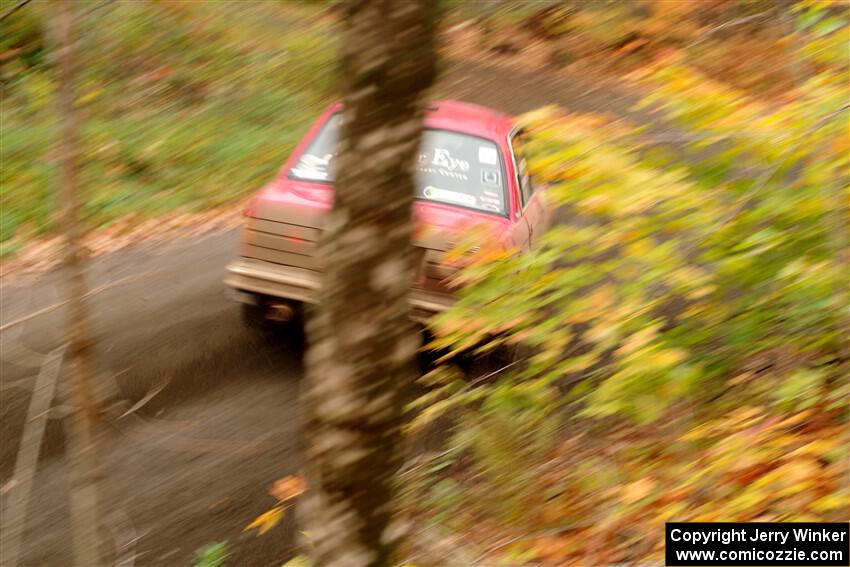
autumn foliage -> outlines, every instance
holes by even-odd
[[[440,367],[423,379],[430,391],[413,406],[421,411],[409,429],[417,435],[445,416],[455,424],[445,451],[418,462],[402,479],[409,498],[450,537],[476,554],[509,560],[584,565],[658,558],[662,552],[664,521],[846,521],[848,517],[848,335],[848,124],[847,15],[826,2],[797,2],[794,31],[783,40],[794,47],[793,65],[801,70],[796,86],[778,102],[706,77],[678,51],[634,74],[634,82],[650,94],[643,103],[675,132],[661,145],[651,133],[612,119],[547,108],[523,116],[531,171],[561,209],[561,224],[547,233],[531,255],[482,253],[457,277],[465,286],[456,307],[434,321],[435,347],[458,352],[477,346],[479,352],[508,349],[521,361],[492,377],[472,382],[452,367]]]

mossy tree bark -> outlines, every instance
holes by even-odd
[[[422,131],[423,95],[436,76],[435,29],[438,3],[432,0],[351,0],[342,6],[344,33],[341,78],[344,106],[334,206],[318,252],[324,277],[320,303],[308,322],[307,378],[304,399],[309,488],[302,512],[311,543],[313,565],[348,567],[387,566],[403,531],[393,526],[393,475],[400,465],[402,398],[416,376],[414,362],[420,339],[409,316],[408,292],[412,277],[411,242],[411,207],[414,193],[413,169]]]
[[[59,133],[57,148],[58,190],[64,238],[64,280],[67,303],[67,361],[69,380],[70,403],[74,408],[67,420],[67,451],[71,482],[70,492],[74,557],[74,565],[105,565],[109,554],[101,501],[103,475],[101,441],[104,431],[95,390],[95,369],[90,314],[86,298],[88,292],[84,274],[84,253],[80,241],[81,188],[79,178],[82,143],[80,136],[80,117],[75,90],[79,65],[77,53],[77,2],[73,0],[54,0],[50,32],[55,46],[55,67],[58,75],[57,102]]]

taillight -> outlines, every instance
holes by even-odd
[[[253,217],[256,209],[256,205],[257,199],[253,197],[248,203],[242,213],[243,217]]]

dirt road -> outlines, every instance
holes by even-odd
[[[274,503],[265,490],[272,481],[297,471],[300,465],[297,398],[301,371],[300,354],[286,344],[269,345],[256,340],[241,326],[237,306],[226,299],[222,282],[225,264],[233,255],[237,234],[232,231],[160,246],[135,249],[97,259],[90,267],[91,287],[126,278],[125,283],[99,292],[92,300],[98,337],[98,353],[104,376],[114,376],[122,397],[134,403],[150,392],[159,391],[140,410],[115,421],[109,457],[109,507],[117,541],[130,543],[125,550],[135,565],[191,565],[194,549],[215,541],[229,540],[230,566],[278,566],[292,551],[294,524],[290,517],[263,537],[241,533],[242,528]],[[452,63],[434,94],[480,103],[517,114],[544,104],[558,103],[576,110],[627,113],[633,100],[581,77],[557,78],[471,63]],[[56,310],[9,329],[0,337],[2,382],[0,469],[3,484],[9,479],[34,377],[45,354],[60,344],[63,327],[62,310]],[[58,424],[51,421],[28,515],[24,548],[26,565],[68,566],[70,554],[67,501],[68,487]],[[3,284],[1,325],[57,302],[62,297],[57,273],[47,273],[27,287]]]

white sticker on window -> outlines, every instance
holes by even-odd
[[[489,165],[496,165],[498,161],[497,158],[497,153],[495,148],[484,146],[480,146],[478,149],[478,156],[479,162]]]
[[[431,164],[441,168],[453,172],[457,170],[465,172],[469,171],[469,163],[462,159],[451,156],[450,150],[446,149],[436,148],[434,151],[434,156]]]
[[[424,189],[423,194],[426,198],[439,201],[455,203],[467,206],[475,206],[476,202],[475,196],[429,186]]]
[[[482,183],[489,185],[499,185],[499,172],[496,170],[492,170],[482,169]]]
[[[309,154],[305,154],[300,159],[296,166],[292,169],[292,173],[298,177],[308,180],[314,180],[323,181],[329,178],[327,170],[329,163],[328,159],[319,157]]]

